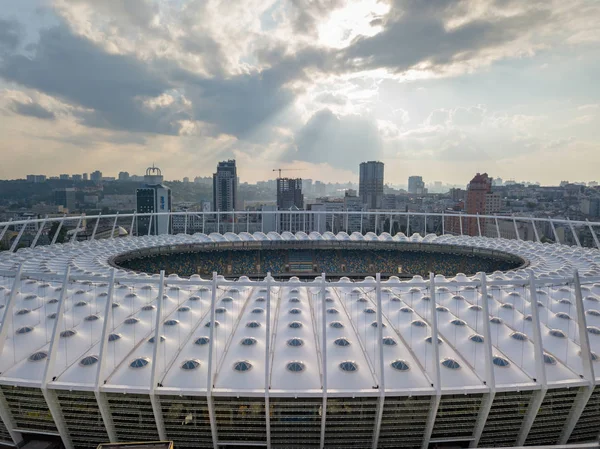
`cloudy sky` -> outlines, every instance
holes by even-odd
[[[331,181],[355,181],[360,161],[378,159],[386,163],[386,182],[403,184],[411,174],[420,174],[427,180],[463,184],[478,170],[507,179],[541,181],[544,185],[565,180],[600,180],[600,2],[591,0],[113,0],[0,0],[0,178],[18,178],[30,173],[82,173],[98,169],[113,177],[120,169],[139,174],[153,162],[160,166],[168,179],[211,175],[218,160],[236,157],[242,182],[273,178],[272,167],[304,168],[288,175]]]

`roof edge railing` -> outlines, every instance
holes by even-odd
[[[334,233],[345,232],[349,235],[355,233],[396,234],[404,230],[410,239],[410,233],[425,236],[429,234],[470,235],[475,237],[502,238],[525,240],[536,242],[549,241],[570,246],[585,246],[582,242],[581,233],[585,233],[587,246],[600,249],[600,240],[595,231],[600,228],[600,221],[572,220],[568,217],[560,218],[507,215],[488,215],[461,213],[452,211],[434,212],[412,212],[389,210],[363,211],[314,210],[292,211],[225,211],[209,212],[187,211],[171,211],[152,213],[125,213],[88,215],[82,214],[77,215],[6,221],[0,223],[0,238],[5,240],[8,230],[8,244],[4,243],[4,248],[15,252],[26,234],[31,236],[30,248],[37,246],[40,235],[46,235],[48,243],[55,244],[61,231],[68,227],[69,237],[63,237],[63,241],[98,240],[98,227],[101,220],[106,222],[104,233],[109,232],[112,239],[122,227],[130,235],[138,235],[212,233],[273,232],[305,232]],[[505,224],[502,233],[498,222]],[[86,231],[89,223],[90,231]]]

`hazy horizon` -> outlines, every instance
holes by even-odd
[[[386,164],[386,183],[403,185],[410,175],[420,175],[428,182],[464,185],[478,172],[487,172],[490,176],[556,185],[561,181],[595,181],[600,160],[600,90],[596,76],[600,70],[600,3],[592,1],[441,0],[433,2],[410,0],[249,0],[244,2],[159,0],[33,0],[21,3],[4,0],[0,14],[0,121],[1,179],[23,178],[28,174],[90,173],[96,169],[115,177],[120,170],[140,175],[152,162],[161,167],[167,179],[212,175],[219,160],[236,158],[240,179],[251,183],[276,177],[273,168],[293,166],[304,170],[286,174],[330,182],[355,182],[360,161],[380,160]]]

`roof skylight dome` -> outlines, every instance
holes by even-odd
[[[291,362],[289,362],[286,366],[287,370],[291,372],[297,373],[301,372],[305,370],[305,366],[303,362],[295,361]]]
[[[252,365],[249,361],[245,360],[243,361],[239,361],[235,363],[234,364],[233,369],[238,372],[246,372],[251,370],[253,366]]]
[[[82,366],[90,366],[98,362],[99,358],[97,355],[89,355],[80,360],[79,364]]]
[[[424,341],[431,344],[433,340],[432,337],[433,336],[429,336],[425,338]],[[443,341],[440,337],[437,338],[438,344],[442,344],[443,342]]]
[[[197,345],[207,345],[210,341],[209,337],[207,336],[202,336],[198,338],[197,338],[194,343]]]
[[[358,370],[358,366],[355,362],[351,361],[345,361],[341,363],[340,362],[339,366],[342,371],[349,372],[355,372]]]
[[[396,370],[399,371],[408,371],[410,368],[406,361],[398,359],[392,362],[391,362],[390,366]]]
[[[196,359],[192,359],[184,361],[181,367],[184,370],[192,370],[197,369],[200,365],[200,361]]]
[[[146,357],[140,357],[131,361],[129,365],[132,368],[142,368],[146,366],[150,363],[150,359]]]
[[[455,370],[460,368],[461,367],[459,363],[455,360],[450,358],[445,358],[441,363],[444,367]]]
[[[337,346],[341,346],[343,347],[348,346],[351,344],[349,340],[345,338],[341,337],[343,338],[336,338],[338,339],[334,340],[334,344]]]
[[[470,342],[471,341],[477,343],[483,343],[484,341],[484,337],[478,334],[474,334],[469,337]]]
[[[386,346],[397,346],[397,344],[396,340],[392,337],[384,337],[382,340],[382,344]]]
[[[292,338],[287,340],[287,345],[293,347],[299,347],[304,345],[304,343],[302,339],[298,338]]]
[[[40,361],[47,358],[49,356],[48,355],[47,351],[37,351],[29,356],[29,361]]]
[[[492,363],[497,366],[502,367],[508,367],[510,364],[510,362],[506,359],[500,356],[494,356],[492,359]]]

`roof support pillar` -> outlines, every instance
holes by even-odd
[[[596,248],[600,249],[600,242],[598,239],[597,235],[594,230],[592,226],[589,222],[587,218],[586,220],[587,224],[592,236],[596,246]]]
[[[535,224],[535,220],[532,218],[531,220],[534,233],[536,240],[539,244],[541,242],[539,234]]]
[[[267,285],[266,302],[266,328],[265,351],[265,412],[266,434],[267,448],[270,449],[271,445],[270,422],[270,404],[269,400],[270,380],[270,357],[271,323],[271,284],[272,278],[270,272],[268,272],[266,280]]]
[[[501,234],[499,226],[499,224],[497,216],[494,217],[495,221],[495,224],[497,236],[497,238],[501,238]]]
[[[517,240],[521,240],[520,234],[519,233],[518,228],[514,214],[513,215],[512,219],[515,232],[515,237]]]
[[[460,231],[460,235],[463,236],[463,220],[462,211],[459,216],[459,223]]]
[[[580,278],[577,270],[574,270],[574,281],[573,285],[575,292],[575,298],[579,338],[583,368],[582,376],[590,383],[580,388],[561,433],[557,444],[566,444],[593,392],[595,385],[595,375],[593,363],[591,356],[591,350],[584,307],[582,297]]]
[[[110,406],[105,393],[104,393],[95,389],[94,394],[99,410],[109,438],[109,442],[114,443],[118,442],[118,438],[116,430],[110,409]]]
[[[482,232],[481,227],[480,216],[478,212],[477,215],[477,219],[478,233],[480,238],[482,236]]]
[[[147,236],[150,236],[151,234],[152,224],[154,216],[153,212],[152,214],[151,212],[149,215],[149,220]]]
[[[560,240],[555,227],[554,224],[553,220],[550,217],[549,219],[550,223],[553,234],[555,241],[556,244],[560,243]]]
[[[12,316],[12,312],[14,308],[16,301],[16,295],[20,292],[21,284],[21,275],[23,267],[23,263],[21,263],[15,274],[15,276],[9,297],[4,312],[4,317],[8,317]],[[3,351],[7,336],[11,320],[7,319],[3,319],[0,325],[0,356],[2,356]]]
[[[377,313],[377,337],[378,339],[377,346],[379,354],[379,399],[376,414],[376,421],[375,425],[372,445],[373,449],[377,449],[378,445],[384,405],[385,399],[385,379],[384,372],[385,366],[383,356],[384,355],[383,348],[382,303],[382,294],[380,273],[376,273],[376,291]]]
[[[64,277],[53,331],[48,352],[48,357],[41,385],[41,390],[47,404],[63,443],[66,449],[73,449],[73,445],[64,418],[60,405],[58,402],[56,392],[48,388],[48,383],[53,380],[54,370],[58,345],[58,340],[60,337],[60,331],[64,318],[65,305],[67,297],[69,283],[70,267],[67,266]]]
[[[17,427],[16,423],[10,411],[10,408],[1,389],[0,391],[0,417],[10,436],[15,445],[19,447],[23,445],[23,439],[21,433],[13,430]]]
[[[411,215],[407,214],[407,225],[406,230],[407,232],[406,236],[409,237],[410,235],[410,216]]]
[[[35,237],[30,246],[30,248],[34,248],[36,245],[42,233],[48,218],[48,215],[46,215],[43,221],[39,227]]]
[[[325,273],[321,273],[321,285],[320,294],[322,313],[321,357],[322,361],[323,383],[322,388],[323,396],[321,420],[320,449],[325,449],[326,416],[327,408],[327,376],[328,378],[327,369],[327,348],[326,333],[327,329],[326,310],[326,303],[325,299],[326,289],[326,277]]]
[[[110,238],[113,239],[115,238],[115,230],[117,226],[117,221],[119,218],[119,211],[117,211],[117,213],[115,216],[115,221],[113,221],[113,227],[111,232],[110,233]]]
[[[430,302],[429,300],[431,318],[430,322],[431,326],[432,348],[433,376],[433,386],[436,392],[432,397],[429,412],[425,429],[421,448],[426,449],[428,448],[441,398],[441,380],[439,355],[438,334],[436,302],[436,296],[435,277],[434,273],[430,273],[429,285],[430,291]]]
[[[529,279],[530,299],[532,314],[534,353],[536,370],[536,382],[541,385],[541,388],[533,393],[532,397],[516,441],[516,446],[523,446],[544,399],[547,389],[547,384],[543,354],[543,349],[539,313],[537,303],[537,295],[533,270],[529,270]]]
[[[68,429],[64,420],[64,416],[57,397],[56,391],[47,388],[42,388],[42,392],[51,414],[56,425],[65,449],[75,449],[69,435]]]
[[[12,217],[6,224],[0,233],[0,241],[2,240],[10,225],[11,220],[12,222]]]
[[[164,270],[160,270],[160,275],[156,315],[155,319],[154,340],[152,363],[151,367],[152,369],[150,381],[150,399],[160,440],[165,441],[166,439],[166,434],[160,401],[160,397],[156,394],[158,366],[159,365],[158,352],[160,345],[160,333],[162,318],[162,312],[163,298],[165,283],[165,274]]]
[[[18,234],[10,248],[9,252],[14,252],[17,248],[19,242],[30,220],[28,218],[27,222],[21,225],[21,228]]]
[[[73,235],[71,239],[71,243],[73,243],[77,241],[77,235],[79,231],[81,224],[83,220],[84,214],[82,214],[79,218],[76,226],[74,230]]]
[[[442,235],[445,235],[445,215],[443,210],[442,213]]]
[[[114,267],[111,271],[108,289],[108,293],[104,311],[104,320],[98,357],[99,359],[97,369],[95,376],[95,382],[94,393],[110,442],[117,442],[118,440],[108,401],[105,394],[99,390],[104,381],[103,378],[107,347],[108,333],[113,327],[111,310],[113,302],[115,279],[115,271]]]
[[[91,240],[94,240],[96,235],[99,224],[99,223],[101,216],[101,212],[97,217],[93,230],[91,238]]]
[[[184,234],[188,235],[187,234],[188,218],[188,213],[186,210],[184,217]]]
[[[211,299],[210,321],[209,334],[209,350],[207,371],[207,405],[209,414],[209,418],[214,449],[218,449],[218,440],[217,425],[212,397],[213,379],[213,371],[212,367],[215,349],[214,340],[214,332],[215,308],[217,297],[217,273],[213,272]]]
[[[582,246],[576,232],[572,223],[570,219],[567,216],[567,220],[569,224],[570,229],[577,246],[580,247]]]
[[[132,216],[129,233],[129,235],[131,238],[134,234],[134,229],[137,212],[135,210]],[[137,231],[136,234],[137,236]]]
[[[474,448],[478,446],[482,434],[494,400],[496,392],[495,375],[492,359],[492,343],[489,319],[489,307],[487,293],[487,278],[485,272],[479,273],[481,284],[481,301],[483,321],[484,347],[485,360],[486,364],[485,377],[485,384],[489,387],[490,391],[484,398],[482,403],[473,435],[473,439],[470,443],[469,447]]]
[[[427,234],[427,214],[425,214],[424,217],[424,232],[423,236],[424,238]]]

